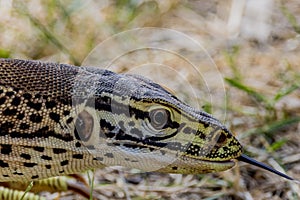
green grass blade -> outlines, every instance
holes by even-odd
[[[274,102],[276,102],[287,95],[298,89],[300,89],[300,84],[292,84],[290,87],[281,89],[282,90],[279,90],[273,99]]]
[[[277,121],[267,124],[262,127],[251,129],[247,131],[249,132],[244,133],[241,138],[238,139],[244,138],[254,134],[258,134],[262,133],[269,137],[270,137],[277,132],[287,127],[300,122],[300,117],[292,117],[290,118],[285,119],[278,121]]]
[[[94,174],[95,170],[93,169],[91,169],[91,170],[87,172],[88,179],[90,187],[90,200],[93,200],[93,194],[94,184],[95,172]],[[92,177],[91,178],[90,171],[92,173]]]
[[[259,102],[266,103],[264,104],[268,105],[270,104],[269,102],[265,96],[257,92],[253,89],[245,85],[239,81],[235,79],[227,78],[225,78],[225,81],[232,86],[236,88],[245,92],[254,98]]]
[[[31,15],[26,6],[22,4],[20,4],[15,8],[22,14],[27,17],[30,21],[37,29],[41,31],[41,32],[45,37],[45,38],[53,44],[59,49],[63,52],[67,54],[75,65],[80,65],[80,63],[72,54],[64,44],[50,31],[49,31],[47,27],[40,22],[39,19],[38,19]]]
[[[283,13],[289,22],[292,26],[295,32],[299,34],[300,34],[300,27],[295,16],[288,10],[288,8],[283,5],[281,7],[282,14]]]
[[[273,152],[279,149],[285,144],[286,144],[286,143],[288,140],[284,138],[283,139],[276,141],[269,146],[268,149],[269,152]]]
[[[23,200],[28,192],[32,189],[33,185],[33,181],[31,181],[24,192],[20,200]]]

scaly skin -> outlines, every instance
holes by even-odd
[[[144,78],[138,76],[119,74],[99,69],[33,61],[0,59],[0,139],[1,154],[0,165],[0,181],[27,181],[80,172],[90,168],[99,168],[107,166],[119,165],[136,168],[146,171],[157,171],[173,173],[204,173],[227,170],[235,165],[232,159],[240,156],[242,148],[240,144],[220,122],[207,113],[195,110],[182,102],[158,85]]]

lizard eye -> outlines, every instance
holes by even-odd
[[[167,110],[161,108],[157,109],[151,110],[149,115],[150,117],[150,122],[153,128],[155,128],[157,130],[163,129],[166,124],[167,124],[169,117],[169,112]]]

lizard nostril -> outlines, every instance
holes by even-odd
[[[221,132],[217,140],[217,143],[220,144],[221,142],[221,144],[225,142],[227,137],[223,132]]]

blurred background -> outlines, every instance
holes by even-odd
[[[201,72],[207,83],[214,86],[209,98],[204,94],[189,99],[190,93],[170,80],[162,84],[179,94],[185,94],[180,98],[191,104],[197,100],[203,110],[222,117],[222,121],[230,128],[245,147],[245,152],[254,158],[288,174],[296,179],[300,179],[300,38],[300,3],[295,0],[288,1],[256,0],[226,0],[222,1],[190,0],[167,0],[163,1],[153,0],[72,0],[43,1],[39,0],[24,1],[16,0],[0,0],[0,57],[40,60],[81,65],[95,47],[114,35],[134,28],[159,27],[171,29],[186,35],[202,45],[212,61],[207,69]],[[247,199],[300,199],[300,187],[282,178],[247,164],[240,163],[233,169],[225,172],[200,175],[163,174],[152,172],[144,173],[137,170],[117,167],[96,170],[94,190],[101,194],[102,199]],[[196,93],[201,93],[203,84],[194,77],[190,76],[193,72],[185,72],[189,83]],[[42,194],[50,199],[74,199],[74,195],[71,191],[60,194]],[[122,63],[111,70],[118,72],[131,71],[127,64]],[[168,66],[176,66],[177,59],[168,59]],[[216,98],[220,98],[222,103],[213,103]],[[203,70],[205,62],[196,66]],[[107,52],[119,46],[107,47]],[[213,84],[221,78],[221,84]],[[177,65],[176,71],[183,70]],[[105,48],[101,56],[105,56]],[[200,57],[199,62],[204,60]]]

